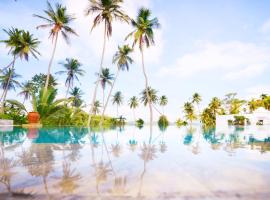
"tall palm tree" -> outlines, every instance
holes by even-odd
[[[110,73],[110,72],[109,68],[102,68],[102,70],[100,74],[98,74],[99,80],[100,81],[103,92],[103,100],[102,105],[104,108],[104,101],[105,93],[105,89],[107,84],[112,85],[112,80],[114,80],[114,75]]]
[[[37,55],[41,55],[40,54],[37,50],[39,43],[38,39],[34,38],[34,36],[27,31],[12,28],[8,30],[3,30],[8,34],[9,38],[6,40],[0,41],[2,42],[6,44],[6,45],[9,49],[9,53],[13,55],[13,59],[10,72],[10,77],[8,80],[6,89],[10,88],[8,87],[10,80],[12,76],[12,72],[14,71],[15,63],[16,59],[20,57],[22,59],[24,58],[27,62],[29,58],[29,54],[30,54],[37,59]],[[7,91],[3,91],[3,94],[8,92]],[[2,97],[1,100],[3,100]]]
[[[114,20],[129,22],[129,18],[121,9],[121,5],[123,2],[123,0],[89,0],[89,4],[87,8],[86,9],[86,13],[85,13],[87,16],[91,14],[97,14],[94,19],[93,24],[91,31],[99,25],[99,24],[104,23],[104,28],[103,45],[101,58],[99,70],[99,73],[101,73],[103,67],[103,63],[106,45],[106,36],[108,37],[107,38],[111,37],[112,33],[112,24]],[[97,81],[95,87],[94,91],[91,105],[90,114],[94,113],[93,112],[93,109],[94,103],[96,99],[97,90],[99,85],[99,81]],[[90,125],[90,121],[91,117],[90,115],[88,121],[88,126]]]
[[[138,43],[141,54],[142,63],[142,67],[145,80],[145,87],[147,98],[149,103],[150,117],[150,132],[152,132],[153,113],[152,108],[152,102],[149,94],[148,87],[149,87],[147,74],[146,73],[144,62],[144,49],[145,45],[148,49],[149,46],[154,44],[154,33],[153,29],[159,27],[160,25],[157,18],[150,19],[151,15],[151,11],[150,10],[145,8],[141,8],[136,19],[137,20],[131,20],[131,23],[135,30],[130,33],[127,37],[133,37],[133,46],[137,44]]]
[[[66,58],[66,62],[62,62],[60,63],[65,69],[65,70],[57,72],[57,74],[66,74],[67,76],[65,83],[65,84],[67,88],[66,95],[66,99],[69,92],[70,87],[73,87],[74,80],[75,78],[78,82],[79,80],[78,76],[83,76],[85,72],[85,71],[80,68],[82,65],[77,59],[71,58]]]
[[[47,10],[44,10],[46,17],[39,15],[34,14],[34,17],[37,17],[45,21],[47,23],[37,26],[37,29],[42,28],[50,28],[50,31],[49,38],[51,38],[54,43],[54,45],[52,55],[50,60],[49,63],[45,85],[45,90],[43,91],[47,91],[50,77],[51,69],[51,68],[55,54],[58,38],[60,32],[67,43],[69,43],[69,34],[77,35],[77,33],[69,26],[70,24],[75,18],[74,16],[67,13],[67,11],[66,7],[61,5],[62,4],[55,4],[55,10],[49,2],[47,2]]]
[[[164,95],[162,95],[159,100],[159,105],[162,106],[162,111],[164,116],[164,108],[168,103],[168,98]]]
[[[150,97],[150,101],[152,104],[156,104],[158,101],[157,90],[154,89],[150,87],[147,87],[149,88],[143,90],[141,93],[141,97],[140,99],[141,101],[144,105],[145,107],[148,103],[149,104],[148,96]]]
[[[23,104],[24,104],[26,100],[30,99],[31,96],[33,92],[33,87],[31,82],[29,81],[24,82],[22,85],[22,89],[21,87],[22,91],[17,95],[23,96],[24,100],[23,99]]]
[[[72,105],[75,107],[79,107],[81,106],[83,102],[81,98],[83,94],[82,90],[80,88],[76,87],[72,88],[72,89],[69,94],[70,94],[73,99]]]
[[[121,92],[119,91],[117,91],[113,96],[112,102],[114,106],[114,104],[116,104],[117,110],[117,118],[118,116],[118,107],[123,104],[123,97]]]
[[[199,93],[194,93],[192,97],[192,103],[196,103],[199,115],[200,115],[200,110],[199,105],[202,100],[202,99]]]
[[[129,68],[129,64],[131,64],[133,63],[133,59],[128,55],[133,51],[128,45],[124,45],[123,47],[119,47],[118,45],[118,50],[115,54],[113,58],[113,63],[115,64],[116,62],[117,66],[117,71],[116,76],[114,80],[111,88],[109,93],[104,107],[103,108],[102,116],[104,116],[105,112],[109,102],[110,97],[112,92],[117,78],[121,69],[122,70],[124,71],[126,69],[128,72]]]
[[[184,105],[184,111],[186,119],[187,120],[191,121],[190,122],[190,125],[192,125],[192,121],[195,120],[196,120],[196,116],[194,112],[194,108],[192,103],[188,102],[187,101]]]
[[[15,79],[22,77],[21,76],[15,73],[15,69],[11,68],[10,70],[10,68],[3,71],[3,75],[0,75],[0,87],[3,91],[2,96],[1,95],[2,102],[5,102],[7,94],[7,91],[11,90],[15,90],[17,88],[15,87],[20,87],[20,83]]]
[[[138,100],[136,96],[134,96],[130,98],[129,102],[129,106],[133,111],[134,122],[136,122],[135,111],[135,110],[139,105],[139,104]]]

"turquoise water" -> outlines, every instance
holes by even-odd
[[[131,126],[127,126],[121,129],[101,131],[96,131],[85,128],[77,128],[71,127],[57,128],[26,129],[15,127],[0,129],[0,199],[36,198],[41,199],[156,199],[270,199],[270,126],[237,128],[230,127],[221,131],[213,129],[204,132],[199,126],[177,128],[170,125],[166,130],[155,127],[151,135],[147,126],[141,129]]]

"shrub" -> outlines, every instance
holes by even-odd
[[[165,115],[161,115],[159,118],[158,123],[159,127],[163,127],[161,126],[166,127],[169,125],[169,122],[166,116]]]
[[[182,120],[179,118],[176,122],[176,126],[179,127],[183,126],[187,126],[188,124],[186,121]]]
[[[144,120],[140,118],[137,120],[136,121],[136,125],[137,127],[142,128],[144,124]]]

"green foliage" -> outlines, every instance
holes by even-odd
[[[140,118],[137,120],[136,121],[136,125],[137,127],[142,128],[144,124],[144,120]]]
[[[243,116],[234,116],[234,122],[233,120],[234,125],[241,125],[241,126],[245,125],[246,118]]]
[[[32,93],[36,94],[40,93],[40,90],[44,87],[46,80],[47,75],[40,73],[41,74],[37,74],[33,76],[30,82],[32,90]],[[49,87],[54,88],[57,84],[56,79],[51,75],[50,74],[49,81]]]
[[[186,126],[189,124],[187,122],[179,118],[178,120],[177,118],[176,125],[179,129],[181,126]]]
[[[26,110],[23,104],[22,104],[16,100],[8,100],[5,102],[4,109],[4,113],[0,114],[0,119],[4,119],[13,120],[15,125],[19,125],[24,124],[27,122],[26,114],[27,114]]]
[[[159,126],[167,127],[169,124],[169,122],[166,116],[165,115],[161,115],[159,118],[158,123]]]

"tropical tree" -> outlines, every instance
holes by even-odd
[[[66,74],[67,76],[65,83],[65,84],[67,88],[66,95],[66,99],[68,94],[70,88],[73,87],[74,80],[75,78],[78,82],[79,80],[78,76],[83,76],[85,72],[85,71],[81,69],[82,64],[76,59],[72,58],[66,58],[66,62],[59,63],[65,68],[65,70],[57,72],[57,74]]]
[[[26,100],[30,99],[31,96],[33,92],[33,87],[31,82],[29,81],[27,81],[23,83],[22,86],[21,90],[23,90],[17,95],[23,96],[23,104],[24,104]]]
[[[141,101],[144,105],[145,107],[148,103],[149,105],[149,100],[148,95],[150,98],[150,102],[154,104],[156,104],[157,103],[159,99],[157,95],[157,90],[154,89],[150,87],[147,87],[149,88],[143,90],[141,93],[141,97],[140,99]]]
[[[32,77],[30,83],[31,81],[32,89],[33,87],[33,92],[34,94],[38,94],[43,87],[44,87],[47,77],[47,75],[42,73],[38,74],[37,74]],[[58,85],[56,78],[54,76],[50,75],[48,88],[53,88]]]
[[[115,64],[116,62],[117,66],[117,71],[116,76],[112,84],[112,86],[109,93],[104,107],[103,108],[102,116],[104,116],[106,109],[108,105],[109,100],[111,96],[111,94],[113,90],[116,80],[118,77],[120,70],[123,70],[124,72],[125,68],[128,72],[129,68],[129,64],[132,64],[133,62],[132,58],[128,55],[133,51],[128,45],[124,45],[123,47],[119,47],[118,45],[118,50],[115,54],[113,58],[113,63]]]
[[[20,87],[20,84],[16,79],[20,78],[21,76],[15,73],[15,69],[13,68],[9,68],[4,70],[2,75],[0,75],[0,87],[3,91],[2,95],[1,96],[2,102],[5,102],[8,90],[14,90],[17,88],[15,87]]]
[[[34,14],[34,17],[37,17],[45,21],[47,23],[37,26],[37,29],[42,28],[50,28],[50,31],[49,38],[51,38],[53,43],[54,43],[52,55],[50,60],[49,63],[46,80],[45,85],[45,90],[43,91],[47,91],[51,72],[51,68],[53,61],[56,49],[59,33],[61,33],[64,39],[68,44],[69,42],[69,34],[77,35],[77,33],[68,25],[76,18],[69,14],[68,15],[66,7],[61,5],[62,4],[55,4],[55,10],[49,2],[47,2],[47,10],[44,10],[46,17],[39,15]]]
[[[194,93],[192,97],[192,103],[196,103],[199,115],[201,114],[200,111],[199,105],[202,100],[200,94],[198,93]]]
[[[103,68],[100,74],[98,74],[99,80],[97,81],[100,81],[103,92],[103,100],[102,104],[104,108],[104,101],[105,93],[105,89],[107,84],[112,85],[112,80],[114,80],[114,75],[110,73],[110,72],[109,68]]]
[[[138,100],[136,96],[134,96],[130,98],[129,102],[129,106],[132,110],[133,112],[134,122],[136,122],[135,111],[135,110],[139,105],[139,104]]]
[[[159,104],[162,108],[163,116],[164,114],[164,108],[168,103],[168,98],[164,95],[162,95],[159,99]]]
[[[222,104],[220,99],[216,97],[213,97],[209,105],[209,107],[213,112],[214,116],[215,115],[220,112],[221,108],[221,106]]]
[[[72,88],[72,89],[69,94],[71,95],[72,101],[72,106],[76,107],[80,107],[81,106],[83,102],[81,98],[82,98],[83,93],[81,89],[77,87],[76,87]]]
[[[146,72],[144,62],[144,49],[145,45],[148,49],[149,46],[154,44],[154,33],[153,29],[159,27],[160,25],[157,18],[154,18],[150,19],[151,15],[151,11],[150,10],[145,8],[141,8],[136,19],[137,20],[132,19],[131,22],[132,25],[135,30],[130,33],[127,37],[133,37],[133,46],[135,46],[138,42],[139,49],[141,53],[142,65],[143,72],[145,80],[145,90],[147,98],[147,101],[149,105],[150,115],[150,132],[152,132],[153,113],[152,108],[152,102],[149,90],[148,78]]]
[[[107,38],[111,37],[112,33],[112,24],[114,20],[129,22],[129,18],[121,9],[121,5],[123,2],[123,0],[89,0],[89,4],[87,8],[86,9],[86,13],[85,13],[87,16],[91,14],[97,14],[94,19],[93,24],[91,31],[99,25],[99,24],[104,23],[104,28],[103,45],[101,58],[99,70],[99,74],[102,74],[101,73],[103,66],[104,57],[106,45],[106,36],[108,37]],[[97,81],[95,87],[94,91],[91,105],[90,114],[94,113],[93,112],[94,102],[96,101],[96,97],[97,91],[99,85],[99,81]],[[89,116],[88,122],[88,126],[90,124],[91,116]]]
[[[101,105],[99,101],[98,100],[94,102],[93,110],[93,114],[95,115],[99,113],[100,111]]]
[[[193,104],[189,102],[186,102],[184,105],[184,111],[186,120],[190,121],[190,125],[192,125],[192,121],[196,120],[197,118],[195,114]]]
[[[258,101],[254,99],[251,99],[248,103],[249,108],[250,112],[252,112],[257,109],[258,105]]]
[[[117,112],[117,118],[118,116],[118,107],[123,104],[123,96],[121,92],[119,91],[117,91],[113,96],[112,102],[114,106],[114,104],[116,104]]]

